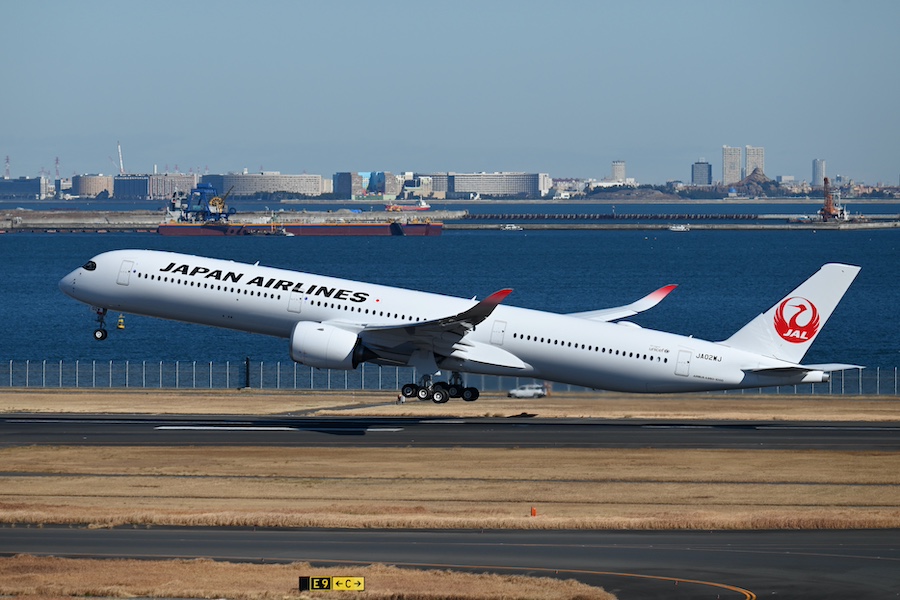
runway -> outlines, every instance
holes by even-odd
[[[444,419],[412,418],[321,418],[230,416],[136,416],[19,414],[0,417],[0,446],[25,445],[133,445],[252,446],[427,447],[642,448],[759,449],[801,449],[883,451],[900,451],[900,424],[779,422],[749,423],[698,421],[683,422],[581,419],[536,419],[527,417]]]
[[[341,573],[351,575],[353,565],[377,562],[402,566],[573,578],[608,589],[622,598],[738,598],[789,597],[895,599],[900,593],[900,531],[521,531],[261,529],[215,528],[84,528],[4,526],[0,528],[0,555],[23,553],[78,557],[134,557],[143,558],[204,557],[237,561],[305,561],[320,565],[344,565]],[[688,421],[615,421],[595,419],[537,419],[532,417],[443,419],[415,418],[314,418],[290,416],[135,416],[12,414],[0,417],[0,447],[31,445],[141,446],[223,446],[444,447],[797,449],[897,452],[900,448],[900,426],[889,424],[776,422],[752,423]]]

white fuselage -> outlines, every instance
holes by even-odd
[[[339,324],[344,329],[359,332],[366,328],[430,321],[463,312],[473,306],[472,300],[237,262],[174,253],[144,250],[117,250],[93,257],[94,269],[78,268],[60,281],[61,291],[87,304],[116,311],[289,338],[297,322],[308,321]],[[747,369],[779,369],[793,364],[715,343],[664,332],[644,329],[629,323],[612,323],[559,314],[501,305],[465,336],[465,340],[496,347],[518,358],[525,366],[521,368],[435,355],[436,363],[441,369],[484,374],[526,376],[600,389],[635,392],[675,392],[713,390],[822,381],[825,374],[815,372],[785,375],[746,373]]]

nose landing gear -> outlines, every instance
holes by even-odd
[[[93,333],[94,339],[99,341],[106,340],[108,333],[105,327],[105,318],[107,314],[107,308],[95,308],[96,320],[98,324],[98,328]]]

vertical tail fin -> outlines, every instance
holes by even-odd
[[[860,270],[858,266],[834,263],[828,263],[765,313],[758,316],[721,344],[794,363],[800,362]]]

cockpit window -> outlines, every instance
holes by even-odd
[[[95,270],[97,266],[95,262],[93,261],[88,261],[88,262],[84,264],[82,268],[88,271],[93,271]]]

